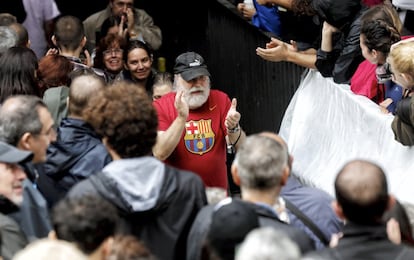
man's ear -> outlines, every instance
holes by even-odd
[[[396,199],[393,195],[389,195],[387,207],[386,211],[387,209],[387,211],[392,209],[395,205],[396,203]]]
[[[343,210],[341,206],[341,204],[340,206],[337,200],[333,200],[335,201],[332,201],[331,205],[335,213],[340,219],[345,220],[346,220],[346,218],[343,212]]]
[[[104,259],[107,259],[111,253],[114,242],[114,238],[111,236],[104,240],[102,244],[102,254],[104,257]]]
[[[20,139],[17,145],[18,148],[24,150],[31,150],[31,144],[33,136],[31,133],[25,132],[23,135]]]
[[[51,40],[56,47],[57,45],[57,41],[55,36],[54,34],[51,38]]]
[[[82,48],[86,45],[87,39],[85,35],[82,39],[80,44]]]
[[[240,178],[239,178],[237,166],[234,164],[232,164],[231,169],[231,173],[233,180],[234,183],[238,186],[240,186]]]
[[[285,166],[283,170],[283,172],[281,178],[281,183],[280,181],[281,186],[287,185],[286,184],[288,180],[288,178],[290,174],[290,170],[288,166]]]

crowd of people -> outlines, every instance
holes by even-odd
[[[212,78],[205,59],[192,49],[177,56],[172,72],[157,71],[153,53],[162,45],[162,32],[145,10],[135,8],[134,0],[109,0],[106,8],[82,20],[75,16],[61,15],[54,0],[20,1],[12,8],[0,7],[0,65],[0,253],[3,259],[90,259],[94,260],[133,259],[370,259],[414,259],[414,241],[411,224],[404,204],[388,192],[387,174],[375,163],[357,158],[346,163],[337,174],[334,185],[335,197],[317,188],[303,185],[292,171],[293,158],[285,141],[275,132],[246,133],[241,126],[237,100],[212,86]],[[338,83],[349,83],[353,92],[371,99],[386,113],[396,114],[392,126],[397,141],[405,145],[414,145],[414,109],[411,97],[414,86],[414,41],[409,38],[410,5],[400,5],[408,10],[402,22],[395,7],[402,2],[346,0],[253,0],[253,7],[238,2],[237,8],[246,19],[274,36],[266,46],[256,48],[257,55],[270,62],[288,61],[316,70]],[[284,26],[284,21],[297,26],[308,24],[310,33],[299,35],[303,29]],[[229,190],[229,180],[240,188],[240,194]]]

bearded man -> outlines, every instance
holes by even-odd
[[[155,101],[154,105],[158,113],[159,126],[157,142],[153,149],[154,156],[177,168],[189,170],[198,174],[202,179],[207,187],[219,187],[227,189],[226,147],[233,151],[242,143],[246,136],[239,123],[241,116],[237,109],[237,99],[230,100],[226,94],[218,90],[210,90],[210,74],[202,57],[194,52],[187,52],[177,56],[174,68],[174,92],[170,93]]]

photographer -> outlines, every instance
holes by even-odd
[[[102,33],[102,26],[106,20],[110,19],[115,20],[120,27],[123,28],[123,36],[135,39],[143,40],[155,50],[160,48],[162,40],[161,31],[159,27],[155,25],[151,16],[143,10],[141,9],[134,8],[134,0],[110,0],[107,8],[88,17],[83,23],[87,40],[87,49],[91,54],[96,46],[97,41],[96,36],[105,37]]]

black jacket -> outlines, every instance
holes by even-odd
[[[113,161],[104,168],[102,173],[96,174],[74,186],[67,196],[76,197],[85,194],[96,194],[106,199],[117,206],[122,219],[121,232],[134,235],[141,239],[159,259],[185,259],[187,239],[188,233],[197,213],[207,202],[204,185],[200,177],[193,173],[176,169],[166,165],[152,157],[140,157],[142,158],[125,159]]]
[[[339,241],[337,247],[314,252],[304,257],[304,259],[310,260],[311,259],[325,259],[358,260],[363,260],[372,259],[379,260],[383,259],[385,260],[394,259],[405,260],[414,259],[414,249],[403,245],[397,245],[390,242],[387,236],[385,225],[363,226],[351,223],[345,225],[343,232],[343,236]]]

